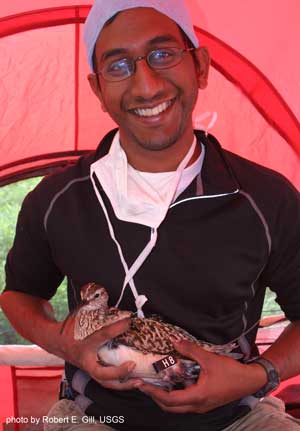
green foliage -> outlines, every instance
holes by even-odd
[[[282,311],[279,305],[275,302],[276,296],[277,295],[273,292],[268,288],[267,287],[266,293],[263,310],[263,316],[267,316],[271,315],[282,314]]]
[[[15,232],[15,228],[19,211],[24,198],[37,184],[42,178],[35,178],[28,180],[22,181],[0,188],[0,201],[1,205],[0,220],[0,290],[2,291],[5,286],[5,275],[4,268],[7,254],[12,245]],[[1,310],[0,311],[0,344],[27,344],[28,342],[15,332]],[[51,302],[54,308],[57,319],[62,320],[68,313],[66,289],[66,282],[63,281],[56,294],[52,299]]]
[[[0,188],[0,201],[1,205],[0,220],[0,289],[3,290],[5,286],[5,280],[4,267],[7,253],[12,246],[17,218],[22,202],[27,193],[34,188],[41,178],[35,178],[16,183]],[[0,309],[0,344],[23,344],[28,342],[15,332]],[[51,302],[54,308],[57,319],[62,320],[68,313],[66,289],[66,281],[64,280]],[[279,306],[274,302],[275,294],[268,290],[267,293],[264,308],[263,315],[275,314],[280,313]]]
[[[0,188],[0,200],[1,204],[0,221],[0,245],[1,243],[0,254],[1,269],[0,276],[0,287],[2,292],[5,285],[5,281],[4,268],[6,256],[12,245],[15,229],[18,213],[22,202],[27,193],[39,182],[39,178],[19,182],[8,186]]]

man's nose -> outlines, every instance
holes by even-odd
[[[150,100],[163,91],[165,86],[165,81],[161,74],[150,67],[145,59],[141,59],[136,62],[135,72],[131,79],[132,91],[132,95],[137,98],[141,97],[144,99]]]

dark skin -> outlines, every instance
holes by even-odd
[[[5,313],[18,332],[26,338],[84,370],[105,387],[122,390],[137,388],[150,396],[164,410],[175,413],[185,413],[190,412],[203,413],[253,393],[260,389],[266,383],[266,373],[260,365],[254,364],[246,365],[227,357],[210,353],[193,344],[185,342],[175,345],[176,349],[184,356],[192,359],[199,363],[202,370],[197,383],[185,389],[167,392],[138,380],[130,380],[124,383],[118,381],[129,376],[135,364],[131,362],[117,367],[102,367],[97,361],[96,353],[99,345],[125,331],[130,323],[126,320],[96,332],[82,341],[74,341],[73,335],[74,321],[72,317],[61,335],[62,323],[55,320],[51,306],[47,301],[17,292],[8,291],[1,295],[0,302]],[[192,112],[196,101],[198,90],[206,88],[210,56],[205,48],[199,48],[194,54],[186,53],[181,63],[175,67],[158,73],[149,68],[145,61],[138,62],[135,75],[125,81],[117,83],[107,83],[101,76],[89,75],[89,81],[104,110],[116,121],[120,129],[121,144],[131,165],[140,170],[152,172],[174,171],[189,149],[193,140]],[[96,64],[100,67],[103,56],[113,49],[123,49],[122,54],[133,56],[145,55],[149,50],[162,46],[173,46],[184,47],[184,41],[176,24],[165,16],[151,9],[139,8],[120,13],[113,22],[101,32],[96,47]],[[265,357],[273,362],[283,380],[300,373],[300,323],[296,322],[291,324],[281,337],[264,353]],[[140,118],[134,114],[133,110],[139,108],[144,109],[151,108],[168,101],[173,101],[166,112],[151,119]],[[164,42],[157,42],[158,37],[164,38]],[[191,162],[197,157],[195,152]]]
[[[139,61],[136,66],[136,73],[128,79],[120,82],[106,82],[101,75],[90,74],[88,78],[92,89],[100,101],[103,111],[108,112],[119,126],[121,144],[127,156],[129,163],[137,169],[149,172],[174,171],[189,149],[194,138],[192,120],[192,115],[199,89],[204,89],[207,84],[209,61],[209,56],[206,48],[199,48],[193,53],[185,53],[182,62],[175,67],[158,72],[151,69],[145,61]],[[177,25],[171,20],[153,9],[139,8],[120,13],[111,24],[103,29],[96,44],[96,65],[99,70],[108,55],[111,60],[127,57],[135,57],[146,54],[151,50],[161,47],[172,47],[185,48],[185,44],[181,33]],[[171,106],[163,114],[150,118],[141,117],[133,113],[135,109],[153,108],[165,102],[172,102]],[[190,162],[194,161],[200,153],[198,148]],[[113,55],[116,50],[122,52]]]

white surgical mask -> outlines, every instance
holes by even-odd
[[[189,162],[195,150],[196,144],[196,137],[189,150],[184,158],[179,165],[176,171],[168,173],[167,183],[163,192],[160,190],[155,190],[139,172],[129,167],[125,151],[121,147],[119,139],[119,133],[117,133],[113,140],[109,153],[91,165],[91,174],[95,173],[102,187],[109,199],[114,210],[115,215],[120,220],[144,225],[153,228],[158,228],[161,223],[164,219],[176,192],[182,173]]]

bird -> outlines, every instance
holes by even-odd
[[[215,345],[198,339],[182,328],[166,322],[159,316],[153,315],[143,318],[136,317],[135,313],[130,311],[108,306],[109,295],[103,286],[92,282],[85,285],[80,289],[81,304],[75,312],[74,340],[82,340],[96,331],[123,319],[131,318],[130,329],[101,345],[97,353],[98,361],[102,366],[117,366],[127,361],[133,361],[137,364],[128,378],[141,378],[145,383],[150,383],[168,390],[179,389],[189,386],[197,381],[201,370],[200,364],[182,356],[174,349],[174,342],[185,340],[195,343],[208,351],[235,357],[240,355],[231,352],[238,346],[234,342],[222,345]]]

